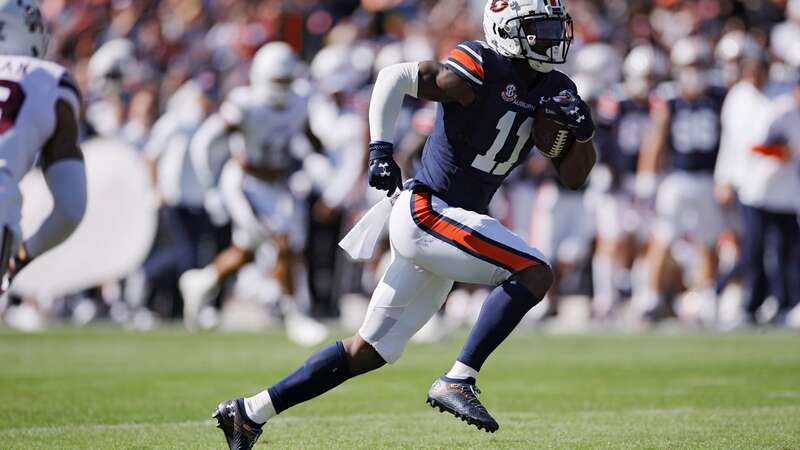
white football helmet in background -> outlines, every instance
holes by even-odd
[[[376,60],[372,50],[365,46],[330,45],[319,51],[312,61],[310,68],[310,74],[318,90],[324,94],[329,95],[339,92],[352,92],[361,87],[366,82],[370,75],[372,61]]]
[[[134,45],[129,39],[117,38],[106,42],[96,50],[89,60],[87,70],[90,88],[105,95],[115,94],[121,87],[126,79],[137,76],[138,71]]]
[[[49,35],[43,21],[38,2],[34,0],[0,0],[0,54],[30,56],[41,58],[45,57],[49,40]]]
[[[699,36],[691,36],[678,40],[671,50],[670,57],[672,63],[675,67],[698,66],[708,66],[712,61],[712,52],[710,44],[703,38]]]
[[[600,89],[606,89],[619,82],[622,76],[621,69],[623,61],[621,56],[617,50],[613,46],[603,43],[591,43],[579,49],[574,58],[575,63],[574,67],[576,74],[581,74],[586,77],[592,78],[592,83]]]
[[[635,97],[643,97],[648,95],[658,82],[665,78],[668,73],[669,68],[666,55],[660,50],[651,45],[640,45],[635,47],[629,52],[624,61],[623,67],[625,87],[629,94]]]
[[[567,14],[564,0],[489,0],[485,6],[483,23],[486,42],[494,50],[506,57],[527,59],[534,70],[547,73],[553,69],[553,65],[565,63],[573,38],[573,25],[571,17]]]
[[[257,51],[253,59],[250,70],[250,80],[251,86],[265,95],[270,103],[274,105],[282,105],[286,103],[295,80],[300,70],[299,58],[293,49],[286,42],[272,42],[264,45]]]
[[[720,75],[721,79],[725,85],[731,86],[740,79],[741,73],[740,60],[744,57],[758,59],[762,59],[768,57],[765,49],[761,47],[755,39],[744,31],[740,30],[733,30],[722,36],[715,48],[714,54],[717,64],[720,69]]]
[[[671,51],[670,58],[673,65],[674,76],[680,87],[686,94],[693,95],[701,93],[708,85],[710,81],[708,71],[713,61],[713,54],[711,46],[704,38],[697,36],[692,36],[681,39],[676,42]]]

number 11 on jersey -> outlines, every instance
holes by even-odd
[[[493,143],[487,152],[482,155],[478,155],[472,163],[472,167],[493,175],[499,175],[503,176],[507,174],[518,160],[521,151],[527,143],[531,136],[533,119],[529,117],[522,123],[517,132],[517,143],[508,159],[504,161],[497,161],[496,158],[500,151],[505,147],[517,115],[516,111],[509,111],[501,117],[496,128],[499,132]]]

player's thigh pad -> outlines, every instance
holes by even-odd
[[[597,235],[602,239],[608,241],[617,241],[623,239],[625,235],[625,230],[623,226],[623,206],[622,201],[616,193],[612,192],[605,192],[595,196],[592,206],[592,211],[595,217],[596,229]]]
[[[444,278],[418,266],[414,262],[399,255],[393,250],[392,260],[372,296],[366,316],[358,334],[376,350],[387,363],[394,363],[400,358],[406,345],[411,338],[441,307],[453,284],[451,279]]]
[[[670,243],[680,235],[687,235],[699,243],[710,246],[714,244],[723,226],[723,221],[720,209],[714,198],[713,178],[707,174],[696,174],[681,172],[675,172],[666,177],[659,188],[656,200],[656,210],[659,219],[655,232],[656,238],[665,243]]]
[[[255,250],[272,235],[284,235],[289,237],[292,247],[298,250],[303,247],[305,236],[305,222],[302,208],[286,186],[276,183],[265,182],[244,173],[236,162],[230,160],[223,170],[220,181],[220,190],[226,208],[229,212],[233,222],[233,242],[240,248]]]
[[[495,286],[502,283],[513,274],[540,264],[547,264],[543,255],[531,247],[521,238],[492,217],[459,208],[451,207],[442,200],[428,192],[417,190],[403,192],[395,203],[390,220],[390,238],[393,246],[399,254],[431,272],[442,277],[460,282]]]

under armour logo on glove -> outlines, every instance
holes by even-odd
[[[579,97],[573,91],[566,90],[545,102],[547,106],[545,110],[548,117],[552,120],[565,126],[571,130],[575,136],[576,140],[580,142],[588,142],[594,135],[595,127],[589,106]]]
[[[379,141],[375,141],[369,144],[369,185],[377,189],[389,192],[387,196],[392,196],[397,189],[402,189],[402,176],[400,168],[393,159],[393,144]]]
[[[380,174],[383,177],[387,177],[391,176],[391,172],[389,169],[390,166],[389,163],[382,163],[378,164],[378,167],[383,170]]]

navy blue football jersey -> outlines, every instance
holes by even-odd
[[[619,175],[635,175],[639,164],[639,152],[650,125],[650,108],[646,100],[636,100],[628,98],[613,98],[609,96],[600,99],[598,103],[599,116],[607,122],[609,127],[608,138],[602,144],[605,162],[614,168]]]
[[[509,173],[526,159],[534,145],[533,131],[534,112],[542,100],[556,96],[564,90],[576,91],[574,83],[564,74],[556,70],[541,74],[538,83],[531,86],[518,74],[511,59],[502,56],[480,41],[469,41],[458,45],[450,54],[445,64],[447,68],[468,82],[476,94],[476,100],[466,108],[455,101],[438,105],[434,128],[423,150],[421,166],[415,177],[417,181],[427,186],[450,205],[482,213],[486,213],[490,201]]]
[[[666,102],[670,112],[670,123],[669,140],[671,152],[671,165],[674,170],[690,172],[714,172],[720,141],[721,130],[720,115],[726,91],[720,88],[712,87],[707,90],[705,94],[697,99],[690,101],[679,96]]]

